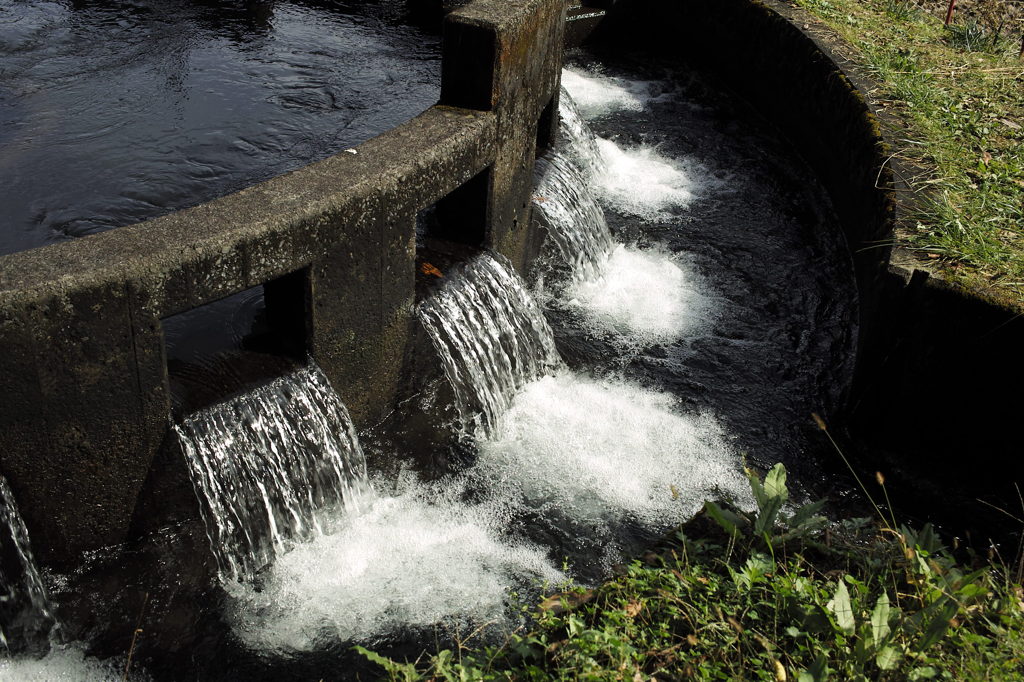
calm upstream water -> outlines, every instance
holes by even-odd
[[[409,658],[458,638],[496,637],[524,623],[518,606],[570,579],[588,585],[700,508],[705,498],[723,495],[745,503],[744,461],[765,467],[781,459],[809,489],[821,480],[807,415],[841,402],[850,370],[855,298],[849,259],[827,200],[798,158],[744,103],[678,64],[577,53],[565,76],[564,141],[539,164],[535,206],[551,223],[552,239],[535,273],[524,281],[502,257],[482,252],[447,272],[416,307],[421,327],[409,394],[386,422],[356,435],[343,405],[314,366],[190,415],[177,430],[188,461],[176,463],[188,497],[197,496],[205,517],[96,555],[71,575],[44,575],[65,645],[41,659],[0,660],[0,671],[46,679],[116,679],[135,626],[144,629],[134,656],[139,679],[349,680],[374,670],[350,649],[356,643]],[[308,6],[276,3],[271,23],[283,13]]]
[[[213,199],[353,146],[411,118],[435,102],[439,92],[439,38],[406,23],[404,0],[335,1],[246,1],[139,0],[104,2],[69,0],[34,2],[0,0],[0,255],[131,224]]]

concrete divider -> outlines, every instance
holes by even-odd
[[[559,79],[564,11],[562,0],[475,0],[446,18],[441,102],[416,118],[356,148],[212,202],[129,227],[0,258],[0,470],[10,482],[40,558],[47,563],[70,563],[83,551],[123,541],[155,453],[165,445],[171,421],[167,366],[161,319],[264,284],[269,315],[280,324],[303,324],[308,353],[323,369],[359,424],[368,424],[391,406],[411,329],[414,286],[416,215],[456,191],[460,200],[481,205],[481,245],[499,250],[523,268],[529,246],[530,175],[538,144],[550,140]],[[473,230],[473,226],[449,225],[451,233]]]

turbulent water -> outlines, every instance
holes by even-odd
[[[560,104],[560,143],[553,152],[538,162],[539,181],[533,204],[541,213],[561,259],[571,269],[571,280],[558,288],[548,305],[574,310],[588,325],[601,330],[621,347],[635,347],[674,341],[713,319],[713,306],[704,286],[684,258],[656,245],[643,248],[616,243],[608,226],[601,201],[622,207],[625,196],[631,214],[657,218],[668,207],[684,208],[693,197],[690,189],[693,184],[679,169],[681,164],[660,156],[650,148],[624,149],[613,141],[597,138],[581,113],[572,94],[563,88]],[[642,107],[641,101],[598,98],[593,86],[581,88],[609,108],[615,104]],[[579,90],[588,79],[567,69],[563,74]]]
[[[366,464],[347,411],[319,369],[312,367],[194,415],[177,428],[222,578],[226,582],[249,579],[292,545],[295,540],[308,539],[320,532],[316,511],[352,501],[366,485]]]
[[[493,487],[489,498],[477,503],[466,502],[464,478],[429,484],[410,478],[389,494],[366,492],[357,510],[323,518],[330,531],[280,557],[256,585],[231,585],[228,617],[237,636],[252,649],[282,655],[328,649],[348,640],[376,644],[412,631],[444,639],[492,629],[504,632],[519,621],[510,604],[510,593],[535,594],[541,584],[560,586],[566,578],[540,546],[510,536],[509,500]]]
[[[743,140],[732,144],[696,114],[691,121],[666,97],[675,87],[651,80],[633,81],[577,69],[564,77],[580,108],[563,95],[563,144],[541,165],[536,201],[550,226],[553,252],[566,266],[534,287],[525,284],[503,258],[485,253],[452,270],[416,310],[453,390],[466,437],[459,445],[465,467],[430,480],[402,466],[373,466],[392,475],[365,478],[363,448],[371,465],[411,455],[372,437],[360,445],[340,404],[319,372],[309,370],[195,416],[180,428],[222,576],[215,637],[191,654],[196,678],[317,679],[348,669],[350,645],[395,646],[413,657],[425,646],[507,631],[521,624],[515,594],[528,602],[570,578],[587,585],[605,578],[612,567],[696,511],[706,498],[747,499],[741,451],[756,463],[773,464],[776,450],[800,446],[784,426],[811,403],[828,348],[846,349],[840,287],[833,286],[826,253],[802,249],[801,178],[786,180]],[[707,156],[696,158],[658,132],[654,111],[683,128],[690,125],[714,153],[722,152],[739,178],[721,172]],[[73,651],[57,650],[36,666],[56,679],[60,665],[86,679],[99,669]],[[641,119],[633,136],[607,123],[629,115]],[[825,231],[829,224],[814,214],[809,228]],[[403,422],[415,417],[400,407],[392,417]],[[637,177],[648,181],[641,191],[628,189]]]
[[[493,431],[519,387],[538,378],[560,364],[550,328],[539,307],[507,260],[498,255],[482,254],[467,264],[457,276],[450,276],[444,286],[419,306],[418,315],[431,338],[458,399],[460,412],[471,430],[483,434]]]
[[[61,634],[47,590],[32,552],[28,533],[6,479],[0,475],[0,648],[0,679],[22,682],[105,682],[123,679],[124,665],[118,662],[104,663],[87,658],[82,650],[74,646],[60,644]]]
[[[585,182],[592,182],[593,176],[605,170],[605,163],[598,146],[597,138],[569,91],[563,86],[560,91],[559,106],[560,127],[559,132],[559,151],[573,161],[579,168]]]

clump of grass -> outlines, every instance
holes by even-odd
[[[417,663],[396,662],[361,648],[392,680],[566,680],[733,679],[813,682],[823,680],[1018,679],[1024,672],[1024,592],[1004,571],[986,566],[968,568],[957,562],[928,525],[917,532],[893,525],[879,510],[879,520],[857,519],[828,524],[817,514],[819,503],[790,512],[784,467],[777,465],[765,478],[749,475],[758,509],[745,511],[714,503],[654,552],[624,568],[617,577],[594,591],[579,589],[544,602],[532,632],[515,634],[501,646],[477,649],[446,650]]]
[[[909,0],[886,0],[885,11],[888,15],[896,19],[905,21],[913,17],[919,10],[914,3]]]
[[[994,30],[986,27],[983,23],[973,19],[968,19],[964,21],[951,23],[947,28],[947,40],[950,45],[963,50],[970,51],[998,53],[1005,48],[1002,33],[1001,26]]]
[[[891,136],[898,155],[913,172],[906,179],[921,199],[897,234],[897,243],[943,270],[949,278],[986,291],[1017,306],[1024,304],[1024,74],[1024,60],[1018,58],[1017,37],[1010,41],[1003,22],[959,22],[946,29],[938,17],[900,5],[896,0],[796,0],[841,36],[852,48],[850,56],[871,73],[881,86],[874,96],[879,105],[901,119],[906,126]]]

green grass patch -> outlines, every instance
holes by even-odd
[[[549,598],[541,605],[532,631],[513,635],[501,646],[443,651],[415,663],[398,662],[361,649],[392,680],[645,680],[658,679],[814,681],[831,680],[1004,680],[1024,677],[1024,593],[1005,567],[958,562],[929,526],[916,533],[880,518],[828,523],[818,514],[820,503],[790,510],[784,470],[779,464],[763,479],[750,475],[758,509],[751,512],[708,503],[704,512],[656,550],[623,568],[615,578],[593,591],[582,588]]]
[[[896,151],[916,172],[908,180],[922,198],[909,224],[901,226],[899,241],[922,257],[940,264],[950,278],[990,291],[1019,305],[1024,301],[1024,61],[1018,57],[1020,35],[1011,33],[1005,24],[982,23],[976,20],[957,21],[947,29],[938,18],[903,0],[795,0],[830,27],[854,49],[850,55],[874,77],[880,86],[875,99],[905,122],[906,128],[896,133]]]

